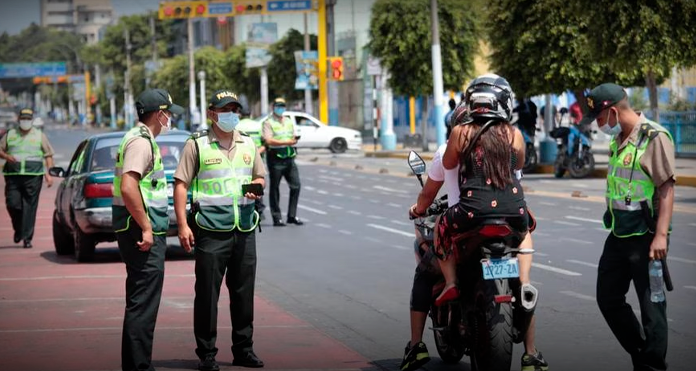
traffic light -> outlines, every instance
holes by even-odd
[[[235,6],[235,14],[240,15],[267,14],[264,4],[265,6],[266,1],[262,0],[243,0],[234,2]]]
[[[166,19],[180,19],[204,17],[208,17],[208,1],[169,1],[159,3],[159,19],[163,20]]]
[[[330,69],[330,79],[336,81],[344,81],[344,66],[342,57],[329,57]]]

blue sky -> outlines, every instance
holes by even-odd
[[[16,34],[31,24],[32,22],[40,24],[40,0],[0,0],[0,34],[7,32],[10,34]],[[124,15],[136,14],[158,9],[159,0],[112,0],[112,6],[113,6],[117,17]]]

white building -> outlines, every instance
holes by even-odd
[[[52,27],[81,35],[85,41],[90,44],[99,41],[99,31],[104,25],[109,24],[114,16],[111,0],[41,0],[41,26]]]

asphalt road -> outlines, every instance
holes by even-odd
[[[409,175],[405,160],[365,159],[358,154],[332,155],[324,151],[303,151],[299,160],[302,183],[299,216],[308,222],[303,226],[271,227],[269,213],[258,238],[256,349],[270,369],[397,369],[409,336],[409,295],[415,265],[412,250],[413,226],[407,217],[407,209],[415,200],[421,185]],[[540,291],[537,322],[537,345],[554,370],[631,370],[630,360],[611,333],[595,303],[596,266],[607,234],[599,223],[604,210],[602,180],[558,180],[542,175],[524,178],[528,203],[540,222],[534,236],[537,252],[531,278]],[[29,339],[38,331],[51,329],[61,323],[59,335],[95,347],[108,343],[109,363],[79,364],[70,369],[117,369],[122,304],[123,269],[114,243],[99,245],[96,264],[74,264],[70,257],[57,257],[53,251],[49,225],[52,202],[49,192],[42,200],[40,211],[44,224],[33,251],[5,247],[0,249],[0,313],[14,313],[8,317],[0,316],[0,339],[4,343],[22,335]],[[692,370],[696,355],[692,349],[696,341],[696,320],[692,314],[696,297],[696,189],[677,187],[677,205],[669,260],[675,291],[667,294],[670,333],[668,359],[671,370]],[[171,238],[162,308],[156,335],[155,358],[160,369],[188,369],[195,367],[192,334],[187,333],[192,313],[193,261],[178,249],[176,240]],[[66,165],[74,148],[88,133],[81,130],[47,130],[58,154],[56,163]],[[22,369],[41,369],[33,358],[40,349],[12,345],[12,351],[0,348],[0,360],[8,361],[8,357],[28,357]],[[437,356],[431,332],[426,332],[425,340],[433,358],[426,370],[469,370],[468,358],[455,367],[442,364]],[[51,349],[81,353],[67,342],[55,341],[45,345]],[[307,325],[283,327],[276,323],[286,314]],[[50,290],[41,288],[52,277],[82,277],[53,285]],[[516,345],[512,370],[518,370],[523,346]],[[11,233],[0,233],[0,246],[11,245]],[[58,304],[55,313],[42,308],[49,299]],[[281,204],[286,212],[287,188],[283,183]],[[286,344],[311,346],[309,351],[299,352]],[[228,317],[221,300],[220,321]],[[636,304],[633,290],[627,296],[630,303]],[[106,328],[101,332],[80,332],[95,328]],[[302,354],[288,361],[288,354]],[[10,221],[3,210],[0,218]],[[40,312],[39,321],[30,318]],[[319,341],[316,333],[327,336]],[[92,313],[96,304],[100,314]]]

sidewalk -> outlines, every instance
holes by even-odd
[[[377,151],[374,150],[375,147],[371,144],[363,144],[363,149],[366,157],[383,158],[395,158],[408,159],[408,154],[412,150],[418,153],[425,161],[431,161],[438,146],[434,143],[429,143],[429,151],[423,152],[421,147],[405,148],[399,143],[396,150],[390,151],[383,151],[380,145],[377,146]],[[675,163],[676,167],[677,183],[678,186],[685,186],[696,187],[696,158],[676,158]],[[608,142],[594,142],[593,149],[595,160],[595,171],[591,176],[595,178],[605,178],[607,173],[608,159]],[[531,173],[544,174],[553,174],[553,164],[541,164]]]

